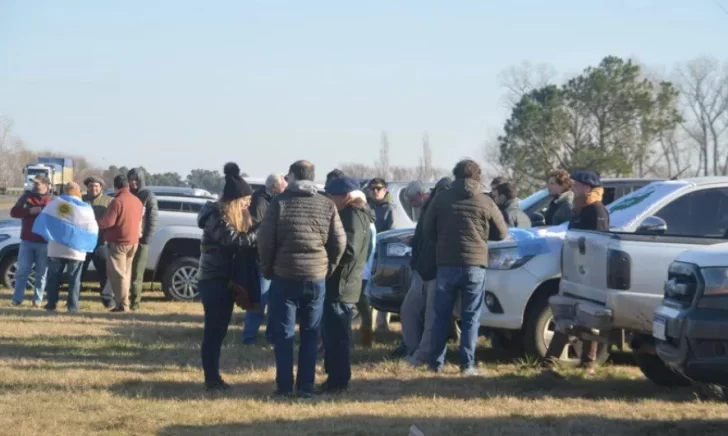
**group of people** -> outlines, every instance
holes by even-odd
[[[86,194],[82,195],[80,185],[72,181],[64,185],[62,194],[54,198],[49,178],[42,173],[34,178],[32,190],[22,195],[10,211],[11,217],[20,219],[22,223],[21,238],[12,304],[18,306],[22,305],[31,272],[35,273],[33,288],[34,293],[32,305],[41,308],[45,292],[47,294],[46,311],[56,311],[59,297],[59,288],[65,279],[68,284],[67,310],[74,313],[80,310],[79,302],[82,278],[92,261],[99,278],[103,305],[114,313],[139,309],[149,242],[156,229],[158,207],[155,195],[145,187],[143,172],[133,168],[125,175],[117,175],[113,181],[115,194],[113,198],[104,194],[104,181],[96,176],[85,179]]]

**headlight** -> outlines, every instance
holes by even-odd
[[[703,295],[707,296],[718,295],[728,295],[728,268],[723,267],[702,268],[701,271],[705,285]]]
[[[0,234],[0,242],[4,241],[10,238],[10,235],[4,234]]]
[[[386,247],[386,253],[388,257],[403,257],[411,255],[412,248],[406,244],[400,243],[389,243]]]
[[[519,255],[517,247],[510,247],[512,248],[492,249],[489,250],[489,256],[487,268],[504,270],[517,268],[523,265],[535,256],[523,256]]]

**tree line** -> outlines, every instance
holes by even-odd
[[[600,173],[602,177],[659,177],[728,175],[728,64],[709,58],[700,58],[678,65],[671,72],[659,74],[649,70],[633,60],[607,56],[598,65],[585,68],[580,74],[557,83],[553,79],[556,74],[552,68],[543,65],[536,67],[526,63],[505,71],[500,78],[507,92],[504,99],[511,113],[504,124],[502,133],[486,147],[486,158],[498,171],[511,177],[523,192],[543,186],[546,175],[553,167],[571,170],[588,169]]]

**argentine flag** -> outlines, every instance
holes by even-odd
[[[85,252],[94,252],[98,237],[98,227],[92,207],[88,204],[79,199],[64,194],[53,199],[42,211],[35,220],[32,231],[48,241],[52,241],[78,251]]]

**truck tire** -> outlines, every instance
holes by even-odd
[[[645,377],[657,385],[667,387],[685,387],[691,384],[689,380],[682,375],[669,368],[657,355],[648,353],[643,351],[635,351],[633,354],[636,362]]]
[[[197,274],[199,266],[199,259],[191,257],[181,257],[174,260],[167,265],[163,272],[162,281],[162,289],[167,299],[177,301],[193,301],[198,297],[199,293],[197,286]]]
[[[554,329],[552,312],[547,300],[554,294],[543,293],[535,300],[526,315],[522,334],[523,336],[523,346],[526,356],[531,356],[540,359],[545,359],[550,339],[546,337],[553,334]],[[579,366],[582,341],[574,338],[569,343],[568,359],[559,359],[560,366],[572,368]],[[599,364],[605,363],[609,356],[609,347],[605,344],[598,344],[596,363]]]
[[[0,261],[0,284],[5,287],[10,289],[14,289],[15,281],[15,276],[17,272],[17,254],[13,254],[5,257],[1,263]],[[26,290],[33,289],[35,278],[35,272],[31,270],[26,287]]]

